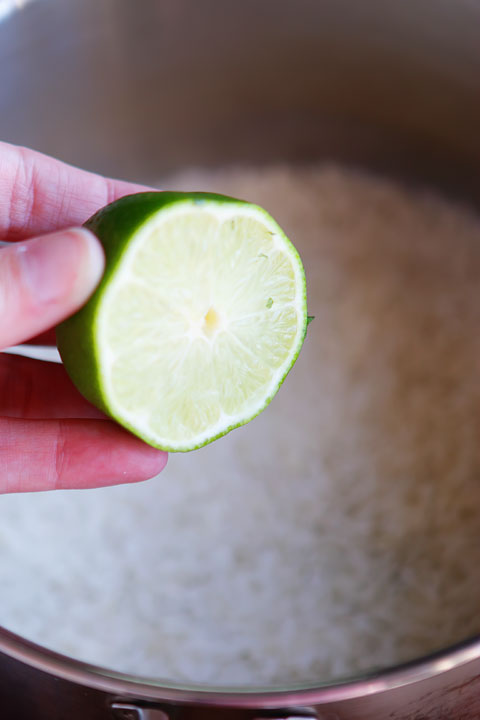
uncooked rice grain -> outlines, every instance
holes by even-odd
[[[181,681],[242,685],[325,681],[404,661],[461,640],[480,631],[480,221],[470,211],[424,190],[407,189],[391,181],[332,165],[308,168],[283,167],[187,171],[162,183],[167,188],[218,191],[257,202],[273,214],[299,249],[306,269],[310,315],[315,315],[300,357],[271,406],[254,421],[208,447],[186,455],[172,455],[164,474],[144,484],[96,490],[4,496],[0,499],[0,624],[57,651],[117,670]]]

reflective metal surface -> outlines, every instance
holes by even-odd
[[[478,48],[479,4],[474,0],[427,0],[399,2],[390,0],[245,0],[240,2],[216,0],[141,0],[36,0],[0,25],[0,137],[29,145],[85,167],[130,179],[151,180],[180,165],[268,162],[274,160],[310,161],[325,156],[449,185],[462,193],[468,190],[478,198],[480,57]]]
[[[234,690],[163,684],[157,680],[130,677],[86,665],[50,652],[3,631],[0,638],[0,709],[15,711],[15,718],[35,720],[87,717],[93,719],[111,717],[111,704],[127,704],[161,710],[170,716],[185,718],[253,718],[315,715],[322,720],[372,720],[388,718],[398,720],[478,718],[480,713],[480,641],[473,641],[428,659],[349,682],[317,687],[295,687],[265,690]]]
[[[480,206],[480,2],[473,0],[261,0],[141,0],[37,0],[0,22],[0,138],[35,148],[90,169],[147,183],[182,165],[216,165],[232,163],[303,162],[330,159],[368,167],[418,183],[428,182]],[[0,634],[0,716],[40,720],[113,718],[112,702],[153,709],[172,718],[287,717],[306,707],[324,720],[479,718],[480,714],[480,639],[476,639],[431,658],[349,682],[320,687],[242,690],[174,687],[93,668],[43,650],[2,630]]]

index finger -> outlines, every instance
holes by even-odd
[[[71,226],[80,225],[101,207],[124,195],[151,189],[144,186],[108,178],[77,168],[32,150],[0,142],[0,240],[19,240]]]

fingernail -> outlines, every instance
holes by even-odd
[[[18,259],[19,268],[23,282],[33,301],[44,305],[70,297],[76,302],[81,302],[87,299],[97,285],[103,273],[104,265],[104,255],[99,241],[91,232],[84,228],[73,228],[47,235],[17,244],[15,249]]]

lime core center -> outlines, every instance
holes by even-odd
[[[213,307],[210,307],[206,314],[204,318],[203,327],[203,331],[208,338],[212,338],[216,333],[219,329],[221,324],[221,320],[219,315]]]

